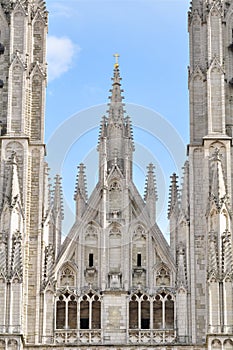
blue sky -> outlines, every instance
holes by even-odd
[[[159,200],[158,205],[158,223],[166,236],[168,231],[166,218],[168,194],[171,173],[175,171],[182,175],[181,165],[185,160],[186,145],[188,141],[188,96],[187,77],[188,55],[187,14],[189,5],[187,0],[104,0],[80,0],[66,1],[46,0],[49,13],[48,53],[48,74],[49,78],[47,90],[46,126],[47,159],[51,168],[51,176],[58,172],[63,176],[65,209],[64,235],[74,220],[72,212],[74,207],[73,198],[77,166],[81,161],[87,164],[88,190],[91,191],[97,179],[96,167],[98,163],[96,148],[100,118],[106,112],[114,61],[113,54],[118,52],[127,113],[135,124],[134,137],[136,149],[135,156],[134,178],[139,190],[143,194],[146,170],[146,165],[150,162],[155,163],[156,167]]]

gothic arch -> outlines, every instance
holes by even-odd
[[[118,178],[112,178],[109,184],[109,192],[120,192],[122,191],[122,187],[121,182]]]
[[[218,212],[216,207],[214,208],[212,208],[209,215],[209,230],[213,232],[218,232]]]
[[[44,59],[44,54],[43,50],[44,44],[44,30],[45,26],[43,18],[41,17],[39,13],[38,13],[36,17],[34,18],[33,23],[33,51],[34,61],[39,61],[37,62],[43,63]]]
[[[110,181],[109,184],[109,190],[108,194],[109,198],[109,218],[115,220],[120,219],[121,217],[122,207],[123,203],[122,190],[122,186],[121,182],[119,178],[114,176]]]
[[[222,344],[220,340],[218,339],[214,339],[213,341],[212,339],[211,347],[216,350],[221,350],[222,348]]]
[[[229,231],[230,227],[230,219],[228,211],[225,209],[227,208],[223,208],[220,214],[221,214],[220,217],[220,226],[221,232],[225,231]]]
[[[133,240],[144,239],[146,239],[146,231],[144,223],[138,222],[135,226],[134,224],[132,239],[133,237]]]
[[[14,38],[13,53],[19,50],[20,54],[24,53],[25,39],[25,17],[26,15],[24,10],[22,6],[21,6],[19,2],[18,5],[15,9],[13,15],[13,20]],[[20,33],[20,37],[18,37],[18,33]],[[17,41],[16,39],[17,37]]]
[[[139,291],[132,293],[129,298],[129,329],[174,329],[175,325],[175,298],[173,294],[162,289],[161,291],[156,294],[151,296],[146,293]]]
[[[114,223],[109,227],[108,236],[109,257],[109,271],[111,272],[115,272],[120,273],[121,269],[122,261],[122,227],[118,223]]]
[[[90,237],[90,239],[94,239],[98,238],[98,233],[100,228],[98,224],[94,221],[90,221],[86,226],[84,230],[85,234],[84,232],[85,241],[89,239]]]
[[[5,350],[6,344],[5,345],[5,340],[2,340],[1,338],[0,343],[0,350]]]
[[[233,348],[233,341],[230,339],[226,339],[223,344],[223,346],[224,350],[232,350]]]
[[[155,271],[154,272],[155,274],[156,286],[169,286],[171,281],[171,272],[167,265],[163,262],[161,263],[155,267]]]
[[[78,273],[76,265],[75,267],[71,262],[67,262],[63,264],[58,273],[58,286],[64,286],[75,287],[77,284],[77,273]]]
[[[218,150],[220,158],[223,164],[223,169],[225,168],[226,160],[226,149],[225,145],[221,142],[220,141],[216,141],[216,142],[211,143],[209,147],[209,157],[212,158],[216,152],[216,150]]]
[[[9,350],[18,350],[19,348],[18,341],[14,339],[10,339],[9,341],[8,339],[7,348]]]
[[[102,299],[100,295],[95,291],[91,290],[86,293],[79,295],[69,290],[65,290],[57,293],[56,300],[56,308],[55,313],[56,317],[55,328],[58,329],[101,329],[101,303]]]

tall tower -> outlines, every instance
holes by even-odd
[[[15,338],[24,336],[24,342],[37,344],[40,328],[40,292],[45,250],[45,245],[51,243],[48,230],[44,229],[49,207],[49,198],[47,188],[47,167],[44,161],[45,150],[44,139],[44,117],[46,74],[46,63],[45,59],[46,51],[47,13],[44,0],[15,0],[0,0],[0,121],[1,125],[0,148],[1,159],[0,196],[0,245],[1,249],[0,268],[0,298],[1,310],[0,321],[1,333],[6,334],[9,350],[21,342]],[[55,187],[54,201],[57,205],[59,199],[57,193],[58,183]],[[57,243],[55,251],[59,246],[59,236],[60,232],[53,235]],[[59,229],[59,223],[55,224]],[[56,214],[57,219],[60,214]]]
[[[190,143],[188,148],[189,160],[186,164],[181,199],[175,206],[177,214],[175,225],[173,216],[172,231],[173,252],[177,251],[180,244],[184,245],[187,264],[187,279],[189,288],[188,312],[190,341],[194,343],[203,344],[207,341],[209,348],[215,347],[228,346],[227,334],[233,334],[232,280],[232,158],[233,90],[232,86],[233,68],[232,34],[233,22],[233,1],[207,0],[192,0],[189,16],[190,54],[189,81],[190,103]]]

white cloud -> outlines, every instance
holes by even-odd
[[[74,11],[73,11],[72,7],[67,6],[63,4],[60,2],[48,2],[48,6],[50,14],[51,17],[55,17],[70,18],[73,14]]]
[[[62,74],[66,73],[72,66],[74,55],[80,51],[80,48],[71,41],[68,37],[64,37],[48,36],[47,43],[47,51],[48,73],[48,77],[49,81],[59,78]]]

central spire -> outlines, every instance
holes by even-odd
[[[132,178],[132,155],[134,148],[132,130],[131,122],[129,117],[125,115],[124,105],[123,101],[124,97],[122,95],[123,90],[121,87],[121,80],[118,59],[120,55],[116,54],[114,56],[116,60],[114,66],[112,81],[112,87],[110,90],[111,95],[109,97],[110,102],[108,103],[109,108],[106,116],[103,117],[101,124],[98,148],[100,157],[100,178],[102,178],[104,168],[102,165],[106,162],[107,173],[110,173],[113,167],[117,167],[121,172],[123,176],[128,176],[128,178]]]
[[[110,90],[111,94],[109,97],[110,103],[108,104],[109,106],[108,115],[109,113],[109,124],[113,123],[116,124],[122,124],[124,121],[124,105],[123,101],[124,97],[122,95],[123,89],[121,89],[121,82],[122,78],[120,76],[119,64],[118,62],[119,54],[115,54],[114,56],[116,59],[116,61],[114,65],[114,69],[112,81],[113,81],[112,85],[112,89]]]

